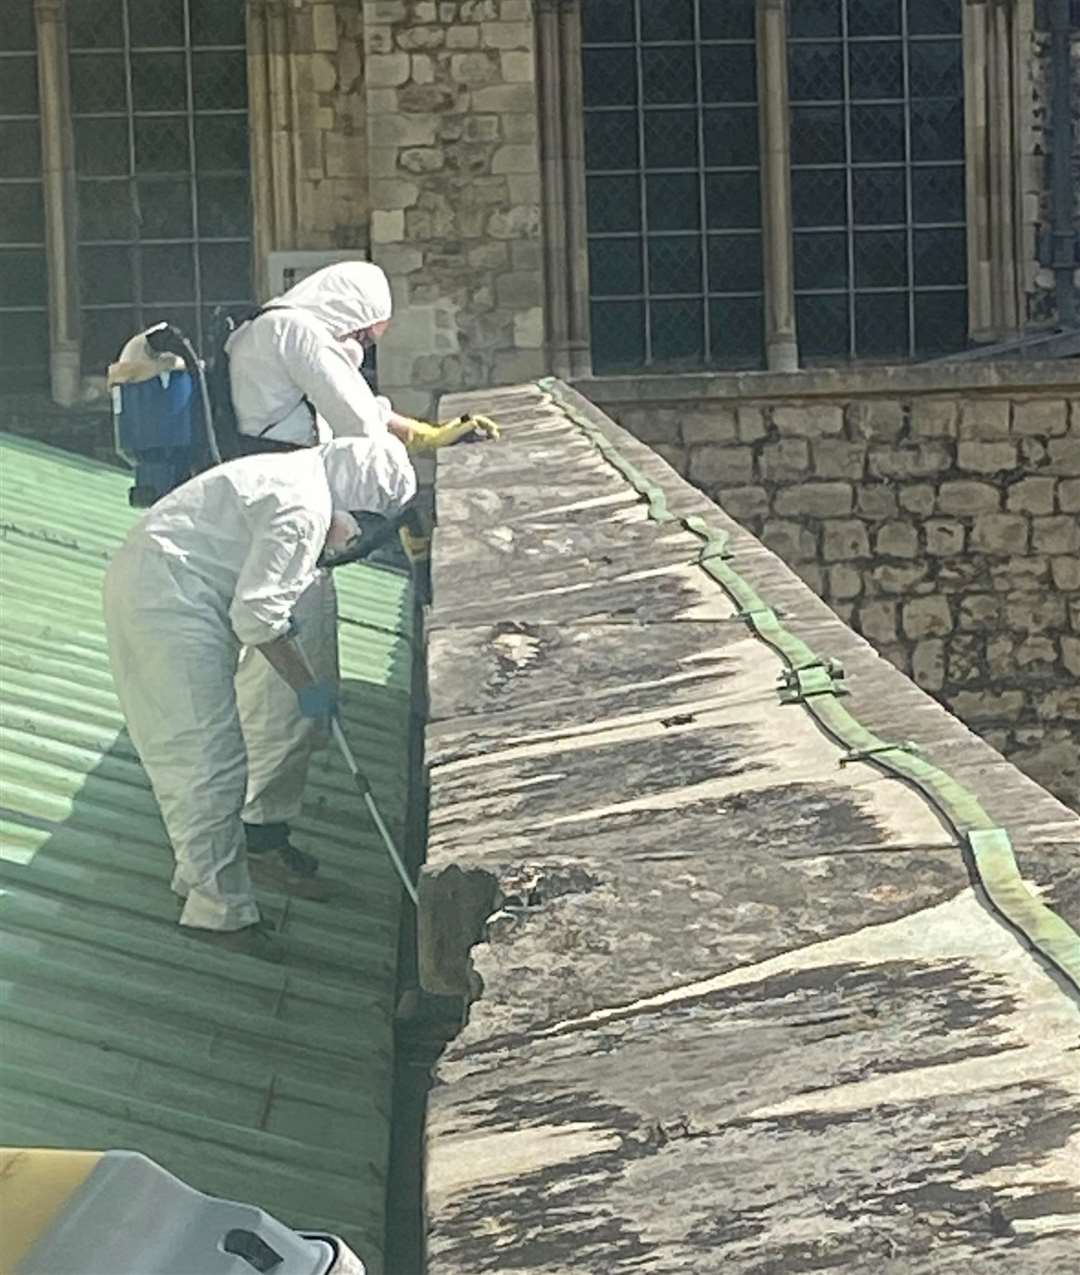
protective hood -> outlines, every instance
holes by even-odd
[[[320,447],[333,509],[339,511],[392,514],[402,507],[415,495],[416,487],[415,473],[403,444],[392,435],[385,433],[379,436],[338,438]]]
[[[380,267],[368,262],[340,262],[315,272],[267,304],[300,309],[315,317],[337,337],[388,319],[393,311],[388,279]]]

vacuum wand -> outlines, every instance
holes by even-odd
[[[403,859],[384,820],[381,815],[374,800],[369,781],[357,762],[336,714],[331,717],[331,734],[354,781],[363,798],[368,811],[405,890],[414,905],[418,905],[418,891],[410,877]],[[316,674],[298,636],[293,634],[293,644],[307,673],[315,680]]]

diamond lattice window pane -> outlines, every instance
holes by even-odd
[[[699,179],[696,173],[692,174],[659,173],[646,175],[646,198],[647,220],[650,230],[696,230],[700,224],[700,206]]]
[[[639,179],[635,176],[614,176],[588,175],[587,180],[587,219],[590,232],[638,231],[640,227],[640,194]]]
[[[666,103],[693,103],[697,98],[694,49],[692,45],[646,47],[641,51],[642,67],[643,99],[645,103],[659,104]]]
[[[791,102],[826,100],[842,100],[844,93],[843,68],[843,46],[838,42],[796,44],[790,45],[789,70],[789,86]]]
[[[678,236],[650,236],[647,242],[650,293],[654,295],[703,292],[703,284],[700,237],[696,235]]]
[[[761,225],[761,207],[759,177],[756,173],[709,173],[706,177],[706,206],[707,224],[710,229],[754,229]]]
[[[126,175],[130,168],[129,137],[129,124],[127,118],[111,119],[77,119],[74,122],[76,169],[81,176],[103,176]],[[4,147],[0,145],[0,155]]]
[[[590,307],[590,326],[594,369],[601,374],[642,367],[645,359],[645,306],[641,301],[627,302],[593,302]]]
[[[37,249],[27,250],[5,248],[0,251],[0,294],[6,306],[45,306],[47,295],[46,266],[45,255]]]
[[[118,53],[97,54],[72,54],[69,64],[72,110],[75,115],[100,112],[127,111],[126,79],[123,55]]]
[[[41,169],[40,148],[40,129],[37,120],[0,121],[0,178],[40,178]]]
[[[135,119],[135,158],[136,170],[140,173],[180,173],[189,171],[188,119],[184,116],[169,116],[165,117],[143,117]]]
[[[133,308],[103,309],[84,307],[81,312],[81,330],[82,360],[84,371],[104,375],[108,364],[116,360],[123,345],[138,331],[147,325],[140,323]]]
[[[582,28],[583,42],[587,44],[625,41],[632,42],[635,37],[633,4],[623,0],[583,0]],[[203,4],[216,6],[220,0],[199,0]]]
[[[791,112],[791,133],[792,163],[799,165],[844,163],[846,159],[843,107],[794,107]]]
[[[849,51],[850,96],[852,100],[897,99],[903,97],[903,44],[899,41],[874,40],[850,43]]]
[[[847,8],[848,32],[850,36],[899,35],[902,29],[901,14],[902,0],[846,0]],[[796,7],[800,0],[795,0]]]
[[[907,0],[909,30],[913,35],[947,33],[960,33],[962,26],[962,0]]]
[[[735,40],[742,39],[750,41],[755,40],[755,4],[753,0],[699,0],[701,37],[706,40],[712,39]]]
[[[653,362],[660,364],[692,364],[701,360],[704,354],[704,309],[702,299],[692,300],[670,300],[654,302],[650,307],[649,319]]]
[[[874,358],[905,357],[909,352],[908,315],[908,295],[900,293],[863,294],[856,297],[855,318],[856,350],[860,356]]]
[[[131,45],[135,48],[148,47],[183,47],[185,38],[184,27],[184,0],[128,0]]]
[[[710,361],[715,367],[761,367],[764,362],[764,337],[763,304],[760,298],[731,298],[710,298],[709,308],[711,354]]]
[[[143,247],[140,252],[143,303],[176,305],[195,300],[195,270],[193,247],[189,244],[170,244],[168,245]]]
[[[913,218],[916,223],[937,222],[963,222],[965,218],[966,199],[965,190],[965,169],[958,164],[944,167],[913,168],[912,173],[912,188]]]
[[[118,48],[123,46],[122,8],[118,0],[67,0],[67,26],[69,47],[73,49]]]
[[[962,285],[966,283],[967,271],[966,233],[963,228],[946,229],[918,229],[914,231],[915,286],[946,285]]]
[[[698,115],[696,111],[651,109],[645,112],[644,126],[646,165],[655,169],[696,167],[698,163]]]
[[[705,146],[705,163],[712,167],[757,166],[759,158],[758,112],[756,107],[707,108],[703,113],[703,127]]]
[[[252,296],[252,275],[251,248],[249,243],[203,244],[200,248],[200,280],[204,299],[211,301],[241,301]]]
[[[185,55],[181,53],[135,53],[131,58],[133,102],[135,111],[185,111],[187,107],[187,76]]]
[[[605,111],[601,112],[587,112],[585,120],[585,134],[586,166],[589,171],[636,168],[639,164],[639,147],[637,114],[632,111]]]
[[[917,352],[923,356],[950,352],[963,349],[967,343],[967,295],[965,291],[941,292],[916,293],[914,303]]]
[[[83,245],[79,251],[80,283],[80,295],[85,302],[101,305],[132,301],[134,297],[134,274],[131,249],[127,246],[92,247]]]
[[[796,317],[801,354],[810,359],[832,358],[846,359],[850,356],[848,302],[846,295],[834,295],[816,296],[796,296]]]
[[[5,184],[3,195],[3,210],[0,216],[0,242],[13,243],[41,243],[44,238],[44,212],[41,185],[38,180]]]
[[[692,40],[694,36],[694,0],[645,0],[641,5],[641,40],[646,43],[660,41]]]
[[[247,118],[241,115],[219,116],[196,116],[195,125],[196,155],[196,168],[201,172],[213,171],[246,173],[249,163]]]
[[[708,235],[708,288],[710,293],[741,292],[761,291],[763,285],[762,276],[762,256],[760,235]]]
[[[903,105],[862,105],[851,107],[850,117],[852,161],[856,163],[902,162],[906,159],[905,148],[904,110]]]
[[[789,23],[791,35],[795,37],[839,37],[842,29],[841,6],[843,0],[793,0],[789,7]]]
[[[912,159],[916,161],[937,161],[958,160],[964,158],[964,116],[962,99],[957,98],[952,100],[916,101],[911,104],[911,133]]]
[[[195,52],[192,59],[193,97],[195,111],[219,109],[245,109],[247,104],[246,56],[242,51],[230,52]]]
[[[179,239],[191,237],[193,231],[190,182],[185,178],[179,179],[140,178],[136,184],[137,213],[139,221],[139,237],[143,239]]]
[[[210,45],[231,45],[242,46],[246,43],[244,0],[189,0],[191,42],[196,47]]]
[[[135,224],[131,202],[129,181],[125,179],[106,181],[79,181],[77,188],[78,208],[78,233],[80,241],[93,240],[109,240],[126,241],[135,235]]]
[[[854,239],[855,284],[857,288],[905,287],[908,282],[907,234],[905,230],[855,231]]]
[[[633,49],[621,48],[587,48],[583,52],[584,100],[585,107],[620,105],[633,105],[637,100],[637,65]]]
[[[829,232],[821,233],[798,232],[794,235],[795,285],[798,290],[821,290],[848,287],[848,242],[846,233]]]
[[[910,93],[913,98],[940,97],[954,97],[963,92],[962,42],[958,40],[941,41],[920,41],[911,43],[909,57],[909,75]]]
[[[636,295],[643,291],[643,277],[641,241],[635,238],[620,238],[608,239],[590,238],[589,251],[590,291],[596,297]]]
[[[798,227],[815,227],[842,226],[847,223],[847,175],[844,169],[795,169],[792,173],[792,200],[794,224]]]
[[[246,177],[226,178],[201,178],[198,188],[198,209],[200,237],[245,237],[251,234],[250,185]]]
[[[37,116],[38,110],[37,73],[37,59],[32,53],[21,57],[5,57],[2,63],[3,73],[0,77],[0,114]]]
[[[730,46],[706,46],[700,49],[702,84],[702,97],[705,102],[743,102],[752,103],[756,101],[756,61],[753,47],[744,45]]]
[[[854,220],[856,224],[903,224],[907,218],[905,168],[876,169],[860,169],[852,170]]]

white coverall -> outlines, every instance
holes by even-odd
[[[391,317],[391,296],[386,276],[375,264],[349,261],[321,269],[267,304],[275,307],[241,327],[230,339],[228,347],[232,395],[239,429],[244,434],[303,445],[349,436],[384,437],[391,410],[388,400],[375,396],[359,371],[363,351],[358,342],[339,338]],[[254,826],[287,823],[299,816],[311,754],[323,738],[317,725],[300,714],[295,696],[260,655],[246,650],[241,656],[237,677],[237,695],[248,752],[248,794],[242,817]],[[338,680],[336,593],[329,572],[321,572],[295,607],[295,621],[319,678]]]
[[[244,457],[200,474],[162,499],[136,524],[108,567],[103,594],[112,675],[130,734],[152,784],[175,855],[174,892],[185,898],[182,925],[218,930],[238,930],[260,919],[248,873],[241,816],[247,784],[247,760],[233,680],[241,647],[252,648],[287,634],[293,608],[317,574],[316,564],[336,510],[365,510],[392,515],[415,493],[415,475],[402,443],[386,433],[380,438],[339,440],[300,452]],[[260,653],[252,652],[295,702],[296,696]]]

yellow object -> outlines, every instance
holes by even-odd
[[[406,555],[412,565],[427,560],[430,550],[430,536],[419,536],[410,531],[408,527],[399,528],[399,538]]]
[[[497,424],[486,417],[465,415],[455,421],[439,425],[413,420],[408,421],[412,432],[406,447],[412,454],[426,454],[458,442],[469,435],[474,435],[481,441],[497,440],[501,434]]]
[[[0,1153],[0,1275],[10,1275],[35,1242],[49,1227],[75,1191],[81,1186],[102,1157],[102,1152],[9,1148],[1,1148]]]

